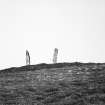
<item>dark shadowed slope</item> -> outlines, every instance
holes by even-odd
[[[73,63],[68,63],[48,64],[42,64],[19,67],[16,68],[16,67],[3,70],[0,71],[0,105],[105,105],[105,64],[103,63],[80,63],[77,62]]]

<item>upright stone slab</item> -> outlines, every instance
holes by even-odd
[[[56,47],[54,50],[53,61],[53,63],[57,63],[57,61],[58,49]]]
[[[28,50],[26,50],[26,65],[30,65],[30,56]]]

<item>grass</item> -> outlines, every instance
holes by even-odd
[[[50,64],[43,64],[26,66],[15,68],[17,67],[7,69],[0,71],[0,105],[105,105],[105,64],[97,63],[85,63],[87,64],[81,63],[76,63],[78,62],[74,63],[70,63]],[[71,70],[71,72],[68,71]]]

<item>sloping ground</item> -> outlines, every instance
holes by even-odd
[[[49,64],[44,64],[25,66],[16,68],[16,67],[3,70],[0,71],[0,105],[105,105],[105,64],[103,63],[80,63],[77,62],[73,63],[69,63]]]

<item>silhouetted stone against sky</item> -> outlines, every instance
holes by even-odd
[[[56,47],[54,50],[53,61],[53,63],[57,63],[57,61],[58,49]]]
[[[26,50],[26,65],[30,65],[30,56],[28,50]]]

